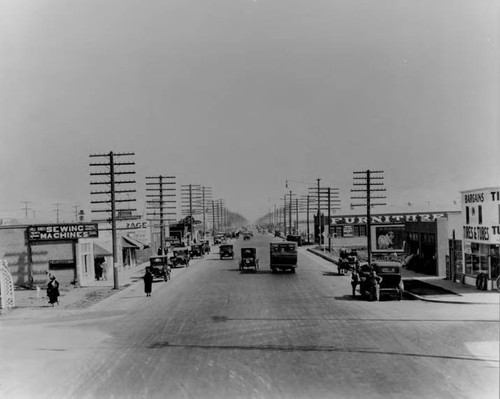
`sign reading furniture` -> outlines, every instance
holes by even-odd
[[[74,224],[58,224],[42,225],[28,226],[28,237],[30,242],[45,241],[76,240],[82,238],[94,238],[98,237],[98,225],[94,223],[78,223]]]

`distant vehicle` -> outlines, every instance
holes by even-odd
[[[208,240],[205,240],[202,245],[203,245],[203,250],[205,254],[209,254],[210,252],[210,244]]]
[[[243,236],[243,240],[250,240],[252,236],[249,234],[245,233]]]
[[[203,257],[205,252],[204,249],[204,245],[202,244],[193,244],[195,245],[191,245],[190,256],[191,258],[198,257],[202,258]]]
[[[216,234],[214,238],[214,245],[217,245],[222,244],[225,239],[225,238],[224,234]]]
[[[178,248],[173,248],[172,263],[173,267],[184,267],[182,266],[188,267],[189,265],[190,260],[189,249],[186,247],[180,247]]]
[[[171,274],[171,268],[169,258],[167,255],[157,255],[159,256],[150,257],[149,262],[149,269],[152,275],[153,275],[153,279],[161,279],[165,281],[170,280]]]
[[[255,272],[259,269],[259,261],[256,256],[256,248],[241,248],[241,256],[239,268],[241,272],[242,271],[246,269],[253,268]]]
[[[219,247],[220,260],[221,259],[231,257],[229,258],[234,259],[234,255],[233,246],[232,244],[221,244]]]
[[[298,246],[301,246],[302,244],[302,237],[299,235],[287,235],[286,240],[292,242],[296,242]]]
[[[376,271],[377,275],[381,277],[382,281],[380,285],[380,296],[389,294],[394,296],[399,301],[402,299],[404,291],[404,283],[401,274],[401,266],[399,262],[389,261],[377,261],[371,263],[371,268],[367,263],[363,263],[360,267],[360,280],[359,289],[361,294],[364,298],[374,300],[374,295],[373,288],[370,282],[370,274],[372,270]]]
[[[279,270],[288,270],[294,274],[297,266],[297,243],[293,242],[283,242],[279,243],[270,243],[270,267],[273,273]]]
[[[343,274],[345,275],[348,271],[353,270],[359,267],[359,264],[357,251],[353,250],[348,251],[347,249],[343,248],[339,251],[338,270],[339,275]]]

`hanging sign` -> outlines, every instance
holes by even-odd
[[[98,237],[98,225],[94,223],[79,223],[75,224],[62,224],[40,225],[28,226],[28,238],[30,242],[45,241],[57,241],[76,240],[82,238],[94,238]]]

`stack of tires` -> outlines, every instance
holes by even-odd
[[[476,278],[476,288],[479,290],[487,291],[488,278],[487,274],[483,273],[479,273]]]

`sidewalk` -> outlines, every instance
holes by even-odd
[[[405,283],[405,292],[417,299],[425,301],[436,302],[462,304],[477,304],[500,305],[500,293],[497,291],[479,291],[474,287],[447,280],[441,277],[431,276],[414,272],[405,268],[401,268],[401,274]],[[306,250],[330,262],[337,264],[338,258],[325,252],[312,248]]]
[[[61,294],[59,298],[60,304],[53,307],[49,305],[46,295],[45,290],[31,290],[27,289],[15,290],[15,306],[11,309],[1,309],[0,316],[0,320],[5,319],[28,319],[38,317],[58,317],[72,314],[87,309],[96,304],[102,302],[111,297],[123,292],[136,283],[142,281],[142,277],[148,262],[144,262],[133,267],[127,267],[118,272],[118,277],[119,289],[115,291],[114,286],[113,276],[106,281],[95,281],[84,287],[64,287],[59,290]]]

